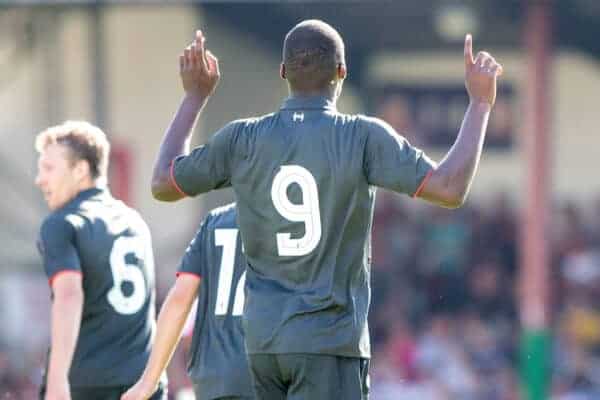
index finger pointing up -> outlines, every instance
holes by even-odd
[[[468,67],[474,65],[472,46],[472,38],[471,34],[467,34],[465,38],[464,48],[464,52],[465,64]]]
[[[197,30],[196,33],[195,44],[196,42],[197,55],[198,61],[201,68],[206,71],[208,68],[208,64],[206,59],[205,48],[205,38],[201,30]]]

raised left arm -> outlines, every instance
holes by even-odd
[[[502,74],[502,66],[488,53],[480,51],[474,61],[472,51],[472,36],[466,35],[464,48],[465,68],[465,84],[470,99],[470,103],[464,117],[457,139],[445,157],[429,176],[419,193],[419,197],[439,205],[450,208],[456,208],[462,205],[466,199],[480,160],[490,113],[496,98],[496,91],[497,77]]]
[[[491,108],[490,103],[471,103],[468,108],[463,121],[457,140],[439,165],[432,171],[418,196],[423,199],[446,208],[458,208],[465,202],[481,157],[487,124]]]

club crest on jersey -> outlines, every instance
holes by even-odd
[[[304,113],[300,112],[294,112],[293,115],[293,121],[296,122],[303,122],[304,118]]]

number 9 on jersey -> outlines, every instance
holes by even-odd
[[[277,233],[276,237],[279,256],[302,256],[310,253],[316,248],[321,238],[322,233],[317,183],[312,174],[302,166],[296,165],[288,165],[281,168],[274,178],[271,193],[272,201],[278,213],[288,220],[295,222],[303,222],[305,226],[305,235],[300,238],[292,239],[290,233]],[[289,186],[295,183],[299,186],[302,194],[302,203],[296,205],[290,201],[287,192]]]

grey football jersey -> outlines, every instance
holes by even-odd
[[[43,259],[46,273],[50,281],[64,271],[75,271],[82,274],[84,301],[79,335],[69,374],[69,382],[72,387],[129,385],[135,383],[142,373],[148,360],[155,323],[155,296],[154,265],[151,240],[149,229],[138,213],[112,197],[107,190],[95,188],[81,192],[65,206],[49,215],[42,224],[38,245]]]
[[[248,262],[244,318],[247,352],[252,353],[320,353],[347,356],[370,357],[367,317],[370,297],[370,235],[376,186],[414,195],[434,165],[423,152],[413,147],[387,124],[379,119],[339,113],[332,102],[323,97],[292,97],[287,100],[279,111],[262,117],[235,121],[227,125],[214,135],[207,144],[194,149],[189,155],[176,158],[172,165],[172,176],[179,189],[191,196],[214,189],[233,186],[238,202],[238,220]]]
[[[235,205],[232,204],[212,211],[205,219],[195,237],[187,249],[179,268],[178,274],[187,273],[198,275],[202,278],[198,298],[197,311],[190,354],[190,359],[188,371],[194,385],[196,398],[209,400],[229,396],[253,397],[253,393],[244,345],[241,317],[244,301],[244,286],[246,263],[238,230]]]

